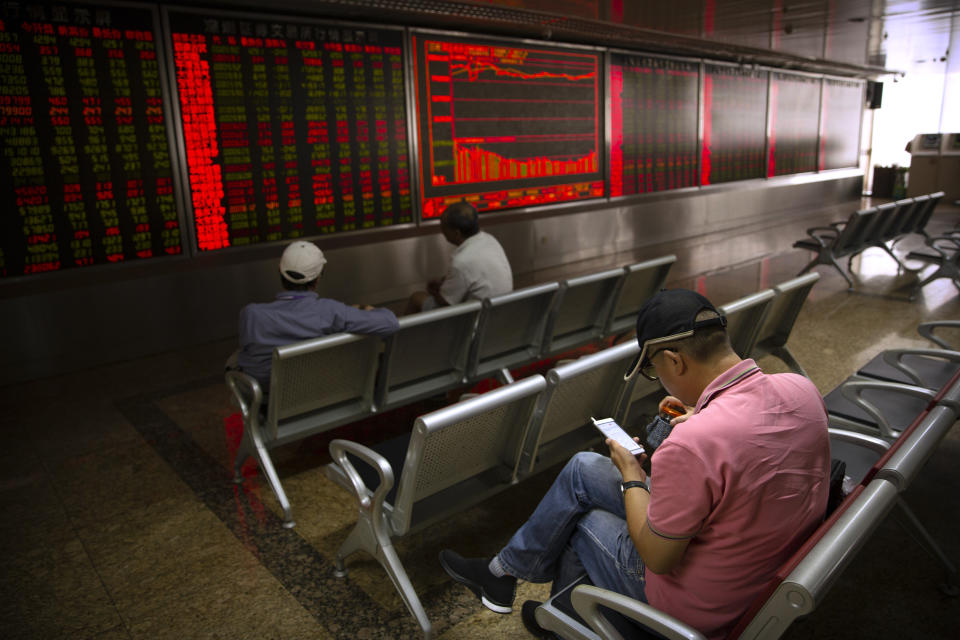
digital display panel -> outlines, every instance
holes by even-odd
[[[402,32],[287,20],[270,17],[242,17],[170,11],[168,15],[198,249],[203,251],[311,235],[338,233],[412,222],[405,107]]]
[[[704,85],[704,113],[701,179],[703,185],[715,184],[738,180],[761,178],[765,177],[766,121],[768,86],[768,72],[731,66],[706,64],[705,68]]]
[[[604,196],[601,102],[601,57],[597,52],[424,36],[414,37],[416,62],[423,218],[437,217],[449,203],[465,199],[482,212]]]
[[[610,71],[610,114],[612,137],[610,157],[611,172],[610,193],[612,197],[697,186],[698,113],[699,97],[699,63],[651,57],[612,54]]]
[[[0,5],[0,166],[4,178],[0,187],[0,275],[8,277],[181,253],[180,227],[173,192],[171,161],[163,105],[153,14],[150,10],[89,5],[5,2]]]
[[[819,165],[820,170],[859,166],[859,136],[864,97],[863,82],[826,78],[823,81],[823,102],[822,106]]]
[[[817,159],[821,78],[773,72],[771,79],[771,101],[768,176],[817,171]]]

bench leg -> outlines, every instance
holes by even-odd
[[[361,510],[359,520],[338,551],[335,561],[334,576],[345,577],[348,573],[344,565],[345,558],[357,551],[365,551],[375,558],[387,573],[408,610],[415,618],[423,631],[425,640],[430,640],[432,633],[432,626],[419,599],[393,546],[389,535],[383,530],[376,530],[367,512]]]
[[[904,528],[918,543],[921,547],[942,564],[946,571],[947,575],[945,584],[941,585],[941,591],[950,596],[960,596],[960,581],[958,577],[957,567],[953,564],[902,498],[897,500],[898,512],[898,520]]]
[[[245,424],[243,438],[234,463],[234,482],[242,483],[243,479],[240,473],[240,468],[248,456],[254,456],[259,464],[261,470],[266,477],[269,485],[275,494],[283,512],[284,521],[282,525],[286,528],[291,528],[295,526],[289,501],[286,495],[259,430],[256,426]]]

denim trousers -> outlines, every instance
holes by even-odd
[[[608,456],[583,451],[575,455],[565,466],[531,516],[515,533],[498,555],[500,563],[509,574],[526,581],[538,583],[553,581],[553,594],[561,590],[585,572],[593,584],[644,601],[645,567],[629,535],[622,494],[620,489],[621,475]]]

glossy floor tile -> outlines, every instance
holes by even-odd
[[[233,484],[232,464],[240,436],[235,409],[221,378],[223,358],[233,349],[232,340],[25,384],[0,388],[0,411],[5,448],[0,454],[0,625],[4,638],[49,639],[260,638],[365,639],[420,637],[419,630],[383,570],[373,559],[357,553],[347,560],[347,578],[333,576],[336,553],[357,518],[352,498],[323,475],[331,437],[351,437],[369,444],[409,430],[417,411],[409,408],[276,449],[274,459],[293,506],[297,527],[284,529],[277,501],[252,462],[244,466],[244,483]],[[802,311],[788,346],[824,394],[884,348],[930,346],[914,331],[919,321],[960,318],[960,290],[948,280],[935,281],[909,300],[918,273],[901,270],[885,252],[872,248],[853,261],[855,293],[833,268],[819,266],[820,279]],[[940,593],[941,569],[890,519],[869,541],[816,612],[790,629],[787,638],[875,638],[891,633],[908,638],[954,638],[960,622],[960,600]],[[533,508],[556,472],[551,470],[436,525],[398,541],[396,547],[441,640],[527,637],[518,612],[504,617],[480,608],[470,592],[450,582],[435,559],[439,548],[454,547],[469,555],[493,554]],[[789,279],[811,259],[809,253],[790,248],[807,227],[841,215],[828,211],[801,217],[782,228],[752,227],[523,275],[519,285],[576,275],[674,252],[679,256],[668,284],[695,288],[720,304]],[[905,498],[955,562],[960,562],[960,431],[955,427]],[[934,226],[945,230],[960,221],[960,208],[941,207]],[[517,603],[547,596],[548,585],[521,584]],[[899,256],[923,245],[916,237],[896,246]],[[767,371],[787,370],[775,357],[760,360]],[[724,264],[724,251],[751,259]],[[417,406],[424,411],[443,405],[442,397]],[[933,267],[908,261],[922,276]],[[960,345],[960,330],[943,334]]]

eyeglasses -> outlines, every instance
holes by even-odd
[[[653,364],[652,360],[660,353],[667,350],[678,351],[677,347],[665,347],[655,351],[648,357],[646,363],[640,367],[640,373],[646,378],[651,381],[657,381],[659,377],[656,372],[656,368]]]

